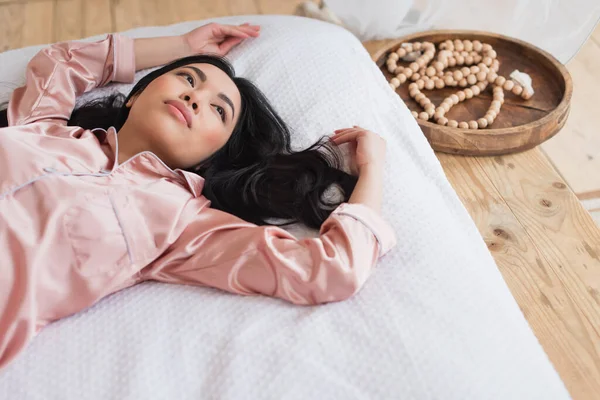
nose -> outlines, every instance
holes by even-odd
[[[198,108],[198,105],[196,101],[195,101],[191,103],[192,109],[195,110]],[[184,98],[185,101],[189,103],[191,99],[189,95],[185,95]]]

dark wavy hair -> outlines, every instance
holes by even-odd
[[[241,95],[241,114],[229,140],[221,149],[189,170],[202,176],[205,180],[203,195],[210,200],[212,207],[235,215],[247,221],[257,224],[285,225],[298,222],[312,228],[318,228],[339,204],[348,200],[356,184],[357,178],[341,170],[342,157],[338,149],[323,136],[306,150],[293,151],[291,147],[291,132],[262,92],[249,80],[236,76],[233,67],[223,57],[200,55],[180,59],[151,72],[140,80],[126,98],[121,92],[87,102],[71,114],[68,124],[86,129],[115,127],[119,132],[129,114],[129,108],[124,106],[131,97],[143,91],[149,83],[166,72],[189,64],[204,63],[214,65],[226,73],[236,85]],[[0,127],[8,126],[6,110],[1,110],[0,115]],[[269,219],[279,219],[278,223],[268,223]],[[338,188],[338,195],[327,190]]]

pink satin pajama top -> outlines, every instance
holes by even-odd
[[[9,127],[0,129],[0,368],[12,360],[42,327],[51,322],[85,309],[109,294],[146,280],[214,287],[238,294],[275,296],[297,304],[313,304],[343,300],[357,293],[379,258],[397,243],[392,229],[377,213],[362,205],[345,203],[339,206],[323,224],[318,238],[298,239],[281,228],[251,224],[227,213],[210,208],[210,203],[202,194],[204,179],[198,175],[168,168],[154,153],[143,152],[128,160],[116,160],[118,142],[115,129],[86,130],[66,125],[78,95],[111,82],[133,82],[135,69],[133,39],[114,34],[96,43],[75,42],[56,44],[40,52],[30,61],[26,73],[26,85],[14,91],[8,109]]]

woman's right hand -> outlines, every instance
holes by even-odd
[[[382,137],[375,133],[357,126],[352,128],[341,129],[334,131],[335,135],[330,138],[330,141],[337,145],[345,143],[349,143],[351,147],[351,153],[353,156],[353,161],[351,165],[351,173],[359,176],[369,169],[382,169],[385,161],[386,145],[386,141]]]

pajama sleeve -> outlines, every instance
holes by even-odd
[[[45,120],[66,124],[74,108],[76,97],[94,88],[103,86],[110,82],[121,82],[128,83],[133,81],[135,69],[135,58],[133,39],[111,33],[106,39],[96,42],[65,42],[52,45],[38,52],[29,62],[26,71],[26,84],[13,92],[8,107],[8,118],[9,126],[22,125]]]
[[[222,211],[208,208],[198,213],[179,238],[163,256],[148,268],[145,278],[164,282],[208,286],[243,295],[264,295],[280,298],[296,304],[307,305],[346,300],[358,291],[369,277],[379,258],[387,253],[396,243],[395,234],[389,225],[374,211],[363,205],[342,203],[322,225],[318,237],[299,239],[279,227],[254,225]]]

